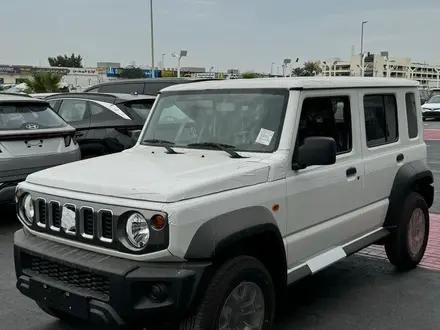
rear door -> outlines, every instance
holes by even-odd
[[[83,144],[87,137],[90,125],[90,112],[88,108],[88,101],[81,99],[72,99],[63,99],[58,109],[57,110],[59,115],[68,123],[72,126],[76,128],[76,132],[75,137],[79,144]]]
[[[91,117],[89,135],[89,139],[102,140],[108,149],[112,152],[117,152],[133,146],[136,140],[132,139],[130,132],[137,129],[141,128],[143,124],[136,123],[132,116],[128,114],[117,105],[105,102],[93,100],[89,100],[89,106]]]

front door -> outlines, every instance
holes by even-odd
[[[295,125],[299,130],[293,145],[301,145],[305,137],[314,136],[328,136],[335,139],[337,146],[337,158],[335,164],[326,166],[312,166],[296,171],[288,168],[287,179],[287,199],[288,205],[287,238],[289,267],[293,267],[297,264],[303,262],[324,251],[332,249],[340,249],[340,253],[329,257],[328,264],[338,260],[329,259],[342,257],[343,253],[340,246],[360,232],[369,230],[369,224],[362,223],[363,200],[364,166],[361,153],[360,136],[360,124],[357,93],[355,89],[320,91],[305,91],[300,96],[301,112],[300,122]]]

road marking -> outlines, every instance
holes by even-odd
[[[438,239],[440,232],[440,214],[436,214],[430,213],[430,234],[428,244],[424,257],[419,265],[420,267],[432,270],[440,271],[440,240]],[[371,258],[386,260],[387,258],[385,251],[383,246],[372,245],[356,253],[359,255]]]

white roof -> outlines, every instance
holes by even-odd
[[[259,78],[251,79],[215,80],[196,82],[189,84],[180,84],[167,87],[160,91],[187,91],[196,90],[219,89],[276,88],[285,89],[320,89],[337,88],[388,87],[419,87],[419,82],[407,79],[391,78],[367,77],[335,77],[315,76],[313,77]]]

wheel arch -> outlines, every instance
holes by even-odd
[[[402,212],[402,204],[410,192],[417,192],[422,195],[429,207],[432,206],[434,199],[433,174],[426,164],[419,160],[416,160],[403,165],[396,174],[390,194],[389,199],[389,204],[384,225],[384,227],[391,229],[395,228],[398,224],[399,218]]]
[[[272,277],[277,295],[283,291],[287,282],[287,266],[286,253],[283,238],[275,219],[270,210],[262,206],[252,206],[228,212],[213,218],[201,225],[193,237],[185,255],[185,259],[190,260],[195,260],[208,259],[213,261],[214,265],[223,263],[226,260],[240,254],[244,254],[252,256],[258,259],[266,266]]]

